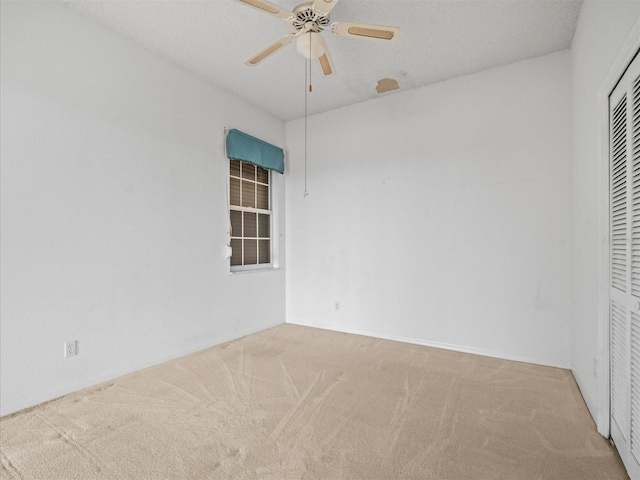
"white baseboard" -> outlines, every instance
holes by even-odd
[[[230,334],[184,349],[175,351],[168,354],[141,363],[125,371],[119,371],[109,372],[95,377],[88,382],[81,382],[68,384],[61,388],[50,391],[43,395],[28,398],[21,402],[7,406],[2,405],[2,417],[8,416],[21,411],[78,391],[95,386],[138,371],[154,366],[219,345],[271,328],[286,322],[279,322],[239,332],[235,334]]]
[[[480,348],[458,345],[416,338],[397,335],[382,334],[367,330],[352,328],[336,327],[332,325],[324,325],[310,324],[299,322],[286,322],[288,323],[334,331],[362,335],[381,339],[401,342],[442,349],[459,352],[527,363],[570,370],[570,364],[552,363],[540,358],[532,357],[526,355],[498,352]]]

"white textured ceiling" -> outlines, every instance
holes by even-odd
[[[331,21],[350,21],[401,26],[403,37],[397,42],[375,41],[336,37],[328,31],[324,32],[337,72],[333,77],[322,77],[317,60],[312,65],[313,92],[309,96],[309,114],[317,113],[364,101],[379,96],[375,89],[378,80],[388,77],[398,80],[400,89],[386,95],[568,48],[573,37],[582,0],[504,0],[498,1],[432,0],[340,0],[331,13]],[[253,68],[243,65],[246,59],[294,29],[289,24],[232,0],[167,0],[125,1],[66,0],[68,5],[99,22],[259,106],[285,121],[298,118],[304,115],[305,77],[305,59],[296,52],[295,43]],[[302,1],[294,0],[270,0],[276,4],[290,10]]]

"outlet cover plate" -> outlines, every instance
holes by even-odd
[[[64,347],[64,357],[66,358],[74,356],[78,355],[77,354],[77,341],[75,340],[73,341],[69,341],[65,342]]]

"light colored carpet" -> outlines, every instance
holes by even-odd
[[[627,479],[617,452],[597,433],[570,372],[561,370],[286,324],[82,391],[0,420],[1,478],[48,479],[393,479]]]

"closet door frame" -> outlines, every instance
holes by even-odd
[[[609,97],[633,60],[640,47],[640,17],[634,24],[616,59],[610,69],[598,92],[598,98],[600,117],[600,132],[599,139],[601,164],[599,193],[600,203],[599,228],[602,240],[599,255],[600,272],[599,287],[598,349],[594,371],[597,381],[597,390],[596,423],[598,432],[606,438],[610,438],[611,426],[611,413],[610,396],[611,392],[610,377],[610,337],[611,333],[610,324],[610,274],[611,270],[610,259],[610,112]]]

